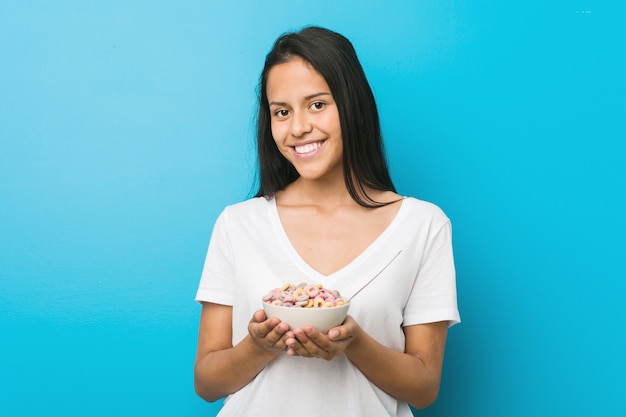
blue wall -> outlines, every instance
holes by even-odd
[[[619,1],[358,1],[277,2],[237,1],[5,1],[0,4],[0,414],[8,416],[213,416],[219,405],[205,403],[193,393],[192,372],[199,307],[193,300],[213,222],[224,205],[247,198],[253,178],[252,121],[256,83],[264,55],[280,32],[313,23],[329,27],[349,36],[358,51],[378,99],[393,176],[401,193],[436,202],[453,220],[462,324],[450,330],[442,389],[437,403],[418,416],[556,416],[619,415],[626,368],[621,307],[625,290],[625,185],[626,95],[623,21],[626,9]]]

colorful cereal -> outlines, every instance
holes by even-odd
[[[320,284],[314,284],[300,283],[296,285],[286,282],[283,286],[273,289],[261,298],[264,302],[287,307],[302,308],[327,308],[344,305],[349,301],[344,299],[337,290],[330,290],[325,288]]]

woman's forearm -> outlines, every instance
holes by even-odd
[[[194,368],[194,384],[197,395],[210,402],[215,401],[240,389],[252,380],[277,354],[260,348],[251,339],[248,334],[237,346],[227,349],[209,352],[197,359]]]
[[[441,373],[440,369],[433,369],[417,355],[400,352],[387,347],[379,343],[366,333],[361,330],[359,336],[346,348],[345,353],[350,360],[371,382],[390,395],[408,403],[416,408],[424,408],[431,404],[436,399],[439,390]]]

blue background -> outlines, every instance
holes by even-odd
[[[623,25],[626,9],[621,1],[300,1],[282,2],[232,1],[3,1],[0,5],[0,414],[7,416],[211,416],[219,408],[194,396],[192,371],[200,306],[193,301],[214,219],[225,205],[247,198],[253,186],[255,90],[264,56],[279,33],[314,23],[340,31],[354,42],[378,100],[393,177],[400,193],[435,202],[453,221],[462,325],[451,328],[440,397],[422,416],[622,416],[626,345],[621,317],[625,289],[625,211],[626,69]]]

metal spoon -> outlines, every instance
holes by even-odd
[[[353,294],[348,300],[349,302],[359,293],[366,287],[376,278],[397,258],[403,250],[400,250],[383,268],[366,283]]]

